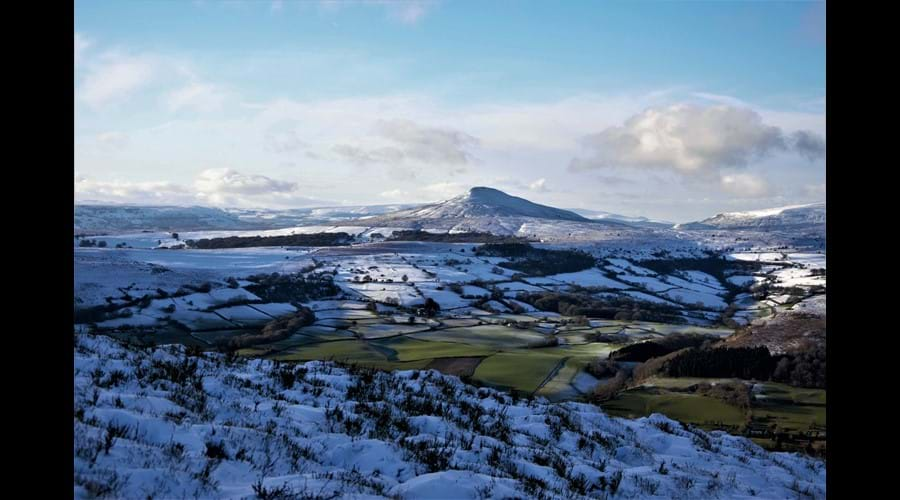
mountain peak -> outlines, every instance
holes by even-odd
[[[497,189],[485,186],[476,186],[471,188],[470,188],[467,194],[469,198],[491,198],[500,196],[505,197],[511,197],[511,196]]]
[[[513,196],[494,188],[483,186],[477,186],[469,189],[467,193],[445,201],[426,205],[410,211],[407,215],[417,218],[427,218],[431,219],[440,218],[499,217],[527,217],[584,222],[591,221],[573,212],[535,203],[520,197]]]

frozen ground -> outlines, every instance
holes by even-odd
[[[594,498],[612,495],[628,498],[825,498],[825,463],[795,454],[767,452],[745,438],[691,429],[657,414],[638,420],[611,419],[595,406],[574,403],[550,404],[546,400],[518,401],[490,389],[477,389],[433,371],[352,372],[325,362],[310,362],[298,366],[278,365],[262,360],[229,362],[216,353],[187,359],[181,346],[131,350],[106,337],[75,336],[75,496],[123,498],[252,498],[258,496],[372,498]]]

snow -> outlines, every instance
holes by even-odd
[[[596,406],[580,403],[551,404],[542,398],[516,401],[492,389],[472,387],[433,371],[372,372],[364,382],[359,374],[323,361],[281,366],[262,360],[229,361],[214,352],[195,358],[196,370],[186,369],[184,379],[172,379],[173,370],[160,370],[164,364],[180,365],[187,359],[183,347],[165,346],[147,350],[129,348],[107,337],[75,336],[74,497],[87,498],[106,489],[105,496],[120,498],[251,498],[256,484],[292,497],[393,498],[444,498],[511,497],[580,498],[571,478],[583,477],[587,497],[607,497],[610,481],[622,474],[616,496],[635,497],[682,498],[705,497],[712,488],[720,498],[790,498],[805,490],[813,499],[826,497],[825,463],[799,454],[767,452],[745,438],[690,428],[658,414],[635,420],[610,418]],[[560,457],[568,478],[534,461],[537,455]],[[293,384],[285,386],[274,370],[303,369]],[[427,412],[421,402],[440,402],[441,413]],[[208,451],[214,443],[223,449],[221,458]],[[660,462],[665,462],[668,474],[659,474]],[[388,424],[375,425],[383,413]]]
[[[692,290],[680,289],[674,289],[659,293],[660,295],[685,305],[693,305],[699,303],[702,307],[720,310],[724,309],[728,306],[721,297],[711,293],[705,293]]]
[[[636,291],[625,291],[623,293],[633,298],[649,302],[667,305],[677,307],[681,307],[677,303],[666,300],[659,297],[642,292]]]
[[[633,274],[644,276],[655,276],[657,273],[645,268],[636,265],[625,259],[619,258],[607,258],[606,260],[614,266],[618,268],[624,269]]]
[[[266,303],[264,304],[254,304],[252,307],[265,313],[275,318],[293,313],[297,311],[296,307],[288,303]]]
[[[462,294],[465,296],[470,296],[479,297],[491,295],[490,291],[481,287],[470,285],[464,285],[462,288]]]
[[[614,289],[625,289],[630,288],[630,286],[615,280],[609,278],[600,270],[596,268],[589,269],[573,273],[566,273],[549,276],[546,278],[562,282],[588,287],[600,287]]]
[[[532,285],[527,283],[515,281],[505,282],[497,283],[495,286],[502,290],[507,291],[511,291],[516,292],[520,291],[531,292],[538,292],[545,291],[544,289],[538,286]]]
[[[648,290],[654,292],[658,292],[671,289],[675,286],[673,285],[665,283],[654,277],[620,275],[617,277],[621,280]]]
[[[759,281],[763,281],[765,279],[758,277],[754,276],[740,275],[734,275],[727,278],[728,282],[739,287],[746,287],[751,285]]]
[[[691,270],[684,270],[679,273],[686,279],[692,282],[704,285],[719,290],[724,290],[724,288],[720,282],[713,276],[701,271]]]

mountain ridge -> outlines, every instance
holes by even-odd
[[[749,211],[719,213],[712,217],[700,221],[674,225],[674,229],[682,230],[730,229],[737,230],[770,230],[811,229],[823,227],[826,221],[826,204],[822,202],[809,204],[793,205]]]

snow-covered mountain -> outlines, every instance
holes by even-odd
[[[423,205],[409,209],[374,217],[358,219],[356,223],[377,227],[406,228],[440,232],[488,232],[498,235],[513,235],[551,241],[572,241],[605,240],[612,238],[627,238],[642,234],[648,230],[612,220],[592,220],[571,211],[538,204],[488,187],[473,187],[467,193],[441,202]]]
[[[252,225],[221,209],[198,206],[181,207],[175,206],[96,205],[74,205],[74,228],[76,232],[111,232],[151,230],[158,231],[219,230],[231,230],[252,229]]]
[[[74,494],[75,498],[561,498],[826,498],[826,463],[798,454],[768,452],[746,438],[691,428],[658,414],[635,420],[611,418],[594,405],[578,403],[552,404],[543,399],[517,399],[492,389],[473,387],[433,370],[386,372],[347,368],[321,361],[293,364],[229,358],[217,353],[189,356],[184,347],[131,348],[107,337],[75,335]]]
[[[675,229],[695,230],[714,229],[722,229],[776,231],[823,229],[826,222],[826,206],[824,202],[812,204],[788,206],[754,211],[722,213],[702,221],[675,225]]]
[[[388,205],[369,205],[318,207],[291,209],[248,209],[226,208],[225,211],[236,216],[241,220],[260,227],[268,227],[274,229],[306,225],[334,223],[365,217],[384,214],[410,208],[417,205],[413,204],[390,204]]]
[[[290,209],[271,209],[215,208],[196,206],[183,207],[175,206],[98,205],[75,205],[74,227],[76,232],[97,232],[112,233],[134,231],[191,231],[277,229],[308,225],[331,224],[354,219],[397,211],[415,206],[410,204],[322,207]]]
[[[588,219],[573,212],[534,203],[523,198],[512,196],[499,190],[487,187],[473,187],[467,193],[439,203],[430,204],[388,215],[392,218],[403,219],[446,219],[484,217],[523,217],[582,222],[590,222]]]

